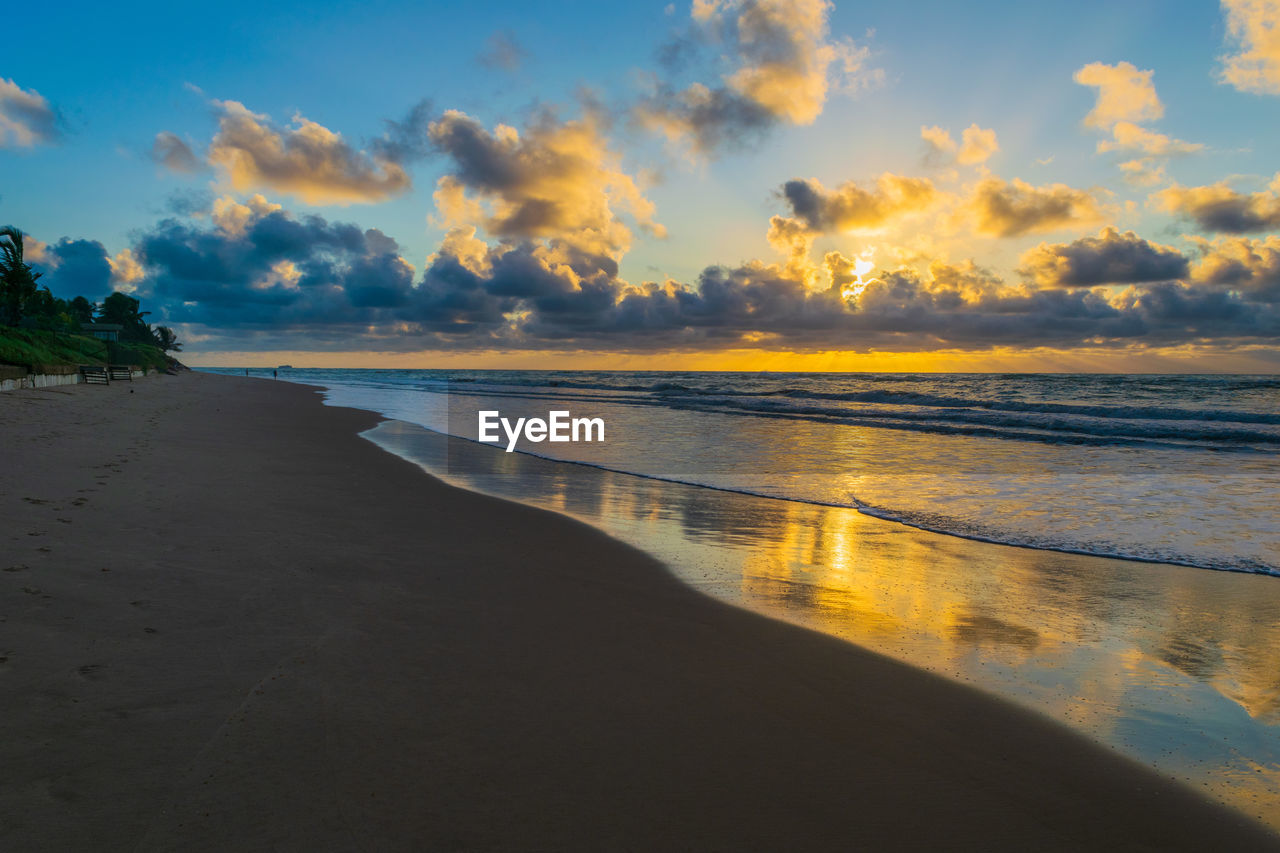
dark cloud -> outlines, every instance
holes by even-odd
[[[834,251],[824,260],[832,285],[820,287],[787,267],[755,261],[732,267],[708,266],[694,282],[627,283],[612,255],[561,239],[484,243],[472,227],[453,228],[417,278],[394,240],[381,232],[314,216],[296,217],[258,198],[245,205],[220,203],[210,218],[164,221],[138,241],[132,252],[146,273],[140,288],[160,322],[185,324],[218,340],[267,349],[603,349],[640,352],[664,349],[779,346],[791,349],[906,350],[1098,346],[1277,341],[1280,337],[1280,305],[1256,298],[1258,290],[1223,285],[1234,273],[1221,263],[1198,278],[1133,285],[1118,296],[1083,287],[1011,285],[972,263],[933,263],[927,271],[899,268],[860,275],[851,261]],[[1131,235],[1102,232],[1097,245],[1132,244]],[[1155,247],[1143,263],[1175,263]],[[95,251],[101,280],[105,252]],[[1082,240],[1055,250],[1092,245]]]
[[[157,304],[166,321],[196,323],[217,328],[254,327],[289,329],[356,325],[385,319],[379,310],[404,303],[413,280],[412,267],[400,257],[397,243],[376,229],[363,230],[347,223],[330,223],[318,216],[294,218],[282,210],[261,210],[248,217],[209,225],[176,219],[165,220],[139,240],[133,252],[147,273],[141,290]]]
[[[179,189],[168,194],[163,205],[164,212],[178,216],[186,217],[198,214],[207,213],[211,210],[214,200],[214,194],[207,189]]]
[[[878,228],[897,217],[926,210],[937,200],[937,194],[932,182],[924,178],[912,178],[886,173],[878,179],[874,188],[867,189],[849,181],[830,191],[815,180],[789,180],[782,186],[781,194],[790,207],[794,217],[802,222],[808,230],[817,233],[841,232],[859,228]]]
[[[41,260],[32,264],[33,268],[44,273],[38,284],[47,287],[56,297],[71,298],[82,295],[91,300],[98,300],[110,294],[113,270],[109,254],[101,242],[91,240],[62,238],[59,242],[43,247]]]
[[[1021,273],[1046,286],[1087,286],[1165,281],[1187,277],[1190,262],[1178,250],[1146,241],[1130,230],[1122,233],[1111,227],[1106,227],[1095,237],[1082,238],[1068,244],[1042,244],[1023,255]]]
[[[1249,194],[1238,193],[1223,183],[1208,186],[1188,187],[1172,186],[1155,194],[1151,197],[1165,210],[1187,217],[1204,231],[1237,234],[1280,229],[1280,175],[1277,175],[1266,191]]]
[[[507,241],[552,239],[567,242],[594,253],[619,255],[630,246],[631,233],[618,216],[627,212],[638,225],[660,237],[663,228],[654,221],[654,206],[643,194],[633,178],[621,169],[618,158],[591,117],[563,122],[549,112],[539,113],[522,132],[511,126],[499,125],[490,130],[465,113],[449,110],[429,126],[429,137],[436,149],[450,161],[451,167],[438,183],[435,199],[440,219],[450,225],[479,225],[490,234]]]
[[[712,89],[698,86],[680,91],[662,83],[638,108],[637,115],[641,124],[657,129],[674,139],[688,138],[696,151],[703,153],[744,150],[757,144],[767,131],[778,123],[771,111],[751,99],[722,87]]]
[[[824,0],[743,0],[733,3],[709,2],[693,4],[691,28],[674,36],[659,52],[659,62],[668,76],[653,79],[650,93],[636,107],[633,114],[639,125],[659,131],[675,142],[684,142],[701,155],[749,145],[771,127],[781,124],[809,125],[821,114],[830,90],[841,87],[853,88],[879,78],[881,72],[865,69],[866,51],[845,40],[831,39],[827,20],[832,5]],[[695,64],[704,47],[730,69],[713,80],[709,75],[696,82],[678,83],[668,78]]]
[[[150,154],[152,160],[171,171],[187,174],[194,174],[208,169],[207,165],[197,156],[186,142],[173,133],[165,131],[156,135]]]
[[[501,30],[492,34],[487,41],[484,49],[477,57],[478,62],[485,67],[510,72],[516,71],[527,58],[529,53],[518,43],[513,33],[507,30]]]
[[[1202,258],[1191,273],[1194,281],[1216,288],[1238,291],[1255,300],[1270,303],[1280,302],[1280,237],[1270,235],[1264,239],[1226,238],[1202,246]]]
[[[432,103],[425,99],[415,104],[401,120],[385,120],[386,130],[381,138],[373,140],[369,147],[380,157],[389,162],[405,164],[424,158],[433,150],[428,134],[429,128],[434,115]]]

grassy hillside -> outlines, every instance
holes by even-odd
[[[145,344],[127,343],[109,343],[85,336],[57,334],[52,332],[11,328],[0,328],[0,364],[17,365],[33,370],[39,365],[126,364],[165,368],[167,360],[159,348]]]

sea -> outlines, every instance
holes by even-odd
[[[935,532],[1004,544],[1227,571],[1280,574],[1280,377],[1235,375],[899,374],[373,370],[285,370],[285,378],[327,386],[332,403],[360,407],[464,437],[477,438],[476,411],[487,408],[513,418],[561,410],[605,420],[604,443],[520,444],[520,451],[657,479],[813,504],[837,506]]]
[[[1205,375],[1014,375],[278,369],[278,379],[320,386],[327,404],[372,410],[389,418],[363,436],[452,484],[573,516],[659,558],[679,580],[717,599],[825,633],[1028,707],[1280,829],[1280,397],[1280,377]],[[604,442],[518,442],[515,452],[477,441],[480,411],[496,411],[511,422],[559,411],[604,421]],[[273,370],[249,369],[251,375],[273,379]]]

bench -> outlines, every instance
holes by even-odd
[[[130,367],[126,365],[109,365],[107,368],[110,380],[115,381],[119,380],[132,381],[132,371]]]
[[[109,384],[109,379],[108,370],[106,367],[81,365],[79,369],[80,374],[84,383],[89,384]]]

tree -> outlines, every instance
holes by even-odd
[[[143,318],[151,312],[138,312],[140,301],[124,293],[114,292],[103,301],[98,310],[98,320],[102,322],[122,325],[121,340],[137,342],[154,342],[154,335],[150,326]]]
[[[90,323],[93,321],[93,317],[96,306],[83,296],[76,296],[69,304],[70,312],[75,322],[81,324]]]
[[[155,343],[165,352],[179,352],[182,348],[182,344],[177,339],[176,333],[169,327],[165,326],[160,326],[155,329]]]
[[[41,273],[33,273],[30,266],[24,262],[24,233],[13,226],[0,227],[0,311],[3,315],[2,320],[9,325],[17,325],[21,322],[26,305],[37,293],[36,281],[41,277]]]

